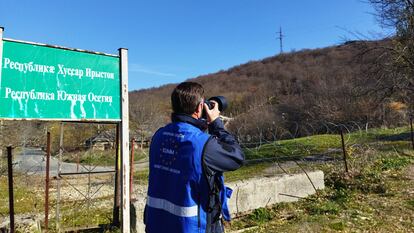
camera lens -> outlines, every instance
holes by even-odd
[[[208,102],[212,101],[216,101],[218,104],[219,105],[218,108],[221,113],[223,111],[227,108],[228,104],[226,98],[223,96],[213,96],[215,97],[211,97],[208,101]],[[210,103],[208,103],[209,108],[212,109],[213,107],[214,106]]]

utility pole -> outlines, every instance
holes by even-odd
[[[278,33],[280,35],[276,38],[279,39],[280,43],[280,54],[284,53],[283,52],[283,40],[284,34],[283,36],[281,25]]]

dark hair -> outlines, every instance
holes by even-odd
[[[191,114],[195,112],[198,106],[202,100],[204,93],[204,88],[200,84],[193,82],[183,82],[178,85],[173,91],[171,95],[171,101],[174,114],[175,113],[180,113]]]

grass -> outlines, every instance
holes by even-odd
[[[92,203],[89,209],[87,207],[87,200],[71,201],[65,200],[60,203],[61,222],[61,226],[66,227],[91,226],[97,226],[103,224],[109,224],[112,219],[112,211],[113,195],[101,197],[92,199]],[[27,175],[15,172],[13,178],[14,182],[14,205],[15,215],[20,215],[25,214],[35,215],[43,221],[44,205],[44,176]],[[9,199],[7,173],[0,177],[0,219],[9,217]],[[54,182],[51,180],[52,189],[49,198],[49,208],[50,218],[49,218],[51,233],[55,228],[56,193],[53,190]]]
[[[101,225],[109,225],[112,220],[112,207],[108,206],[104,208],[100,207],[95,207],[93,206],[88,209],[85,203],[84,204],[80,203],[66,203],[61,207],[61,211],[62,215],[60,224],[63,229],[73,228],[88,227],[98,227]],[[49,227],[52,233],[56,227],[56,223],[55,219],[51,219]]]
[[[341,142],[341,138],[339,134],[323,134],[321,135],[316,135],[305,137],[279,141],[268,143],[256,148],[250,149],[245,149],[245,154],[247,159],[270,158],[276,158],[283,160],[291,158],[295,156],[303,157],[304,156],[318,154],[330,153],[329,149],[337,149],[332,151],[335,153],[339,154],[342,146]],[[367,131],[360,131],[347,134],[344,134],[344,139],[348,151],[352,145],[359,144],[364,144],[378,142],[382,143],[385,142],[397,144],[402,142],[398,137],[399,135],[406,136],[409,131],[408,127],[402,127],[398,128],[392,129],[383,128],[371,129]]]
[[[144,170],[136,171],[134,173],[133,179],[134,177],[134,182],[138,184],[139,185],[147,185],[148,183],[148,179],[149,173],[148,169]]]
[[[344,174],[343,168],[339,165],[333,164],[326,164],[319,166],[325,173],[326,188],[306,200],[302,200],[295,203],[281,203],[268,208],[259,209],[248,215],[234,221],[231,225],[227,226],[227,230],[250,229],[244,232],[359,232],[412,232],[414,228],[414,181],[412,172],[414,171],[414,151],[407,149],[396,151],[383,150],[370,147],[354,152],[350,165],[351,169],[348,174]]]
[[[14,208],[16,214],[33,213],[41,213],[44,209],[44,199],[42,195],[42,191],[35,189],[32,184],[32,180],[28,185],[26,182],[25,177],[21,176],[15,176],[14,179]],[[7,177],[3,176],[4,177],[0,177],[0,217],[5,217],[9,215],[9,193]]]
[[[225,181],[227,182],[231,182],[239,180],[246,179],[247,177],[251,178],[263,175],[264,170],[274,165],[271,163],[258,163],[260,164],[255,164],[243,166],[243,167],[235,171],[225,173]]]
[[[253,149],[246,149],[245,154],[247,159],[267,158],[276,157],[282,158],[286,157],[299,156],[304,156],[312,154],[325,152],[328,148],[339,148],[341,144],[339,135],[330,135],[327,134],[323,135],[317,135],[306,137],[301,138],[278,141],[273,143],[269,143]]]
[[[112,205],[101,205],[100,203],[114,200],[111,196],[98,199],[94,198],[93,201],[94,205],[88,210],[86,200],[74,202],[62,202],[60,209],[62,217],[61,222],[61,226],[91,226],[110,223],[112,216]],[[35,181],[36,177],[28,177],[31,179],[29,184],[25,184],[25,176],[14,176],[14,202],[15,214],[17,215],[30,213],[31,214],[41,214],[44,210],[44,193],[41,186],[34,188],[33,183],[41,184],[41,180]],[[0,177],[0,217],[9,217],[9,208],[8,185],[6,177]],[[50,220],[50,228],[54,229],[55,220],[54,215],[56,203],[56,199],[55,195],[50,195],[50,211],[53,217]],[[95,207],[97,203],[99,207]],[[100,207],[102,206],[107,206],[104,208]]]

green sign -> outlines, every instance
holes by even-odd
[[[3,40],[3,53],[1,66],[0,87],[0,118],[21,119],[73,120],[110,121],[117,121],[121,120],[120,109],[120,90],[119,57],[84,52],[33,44]]]

